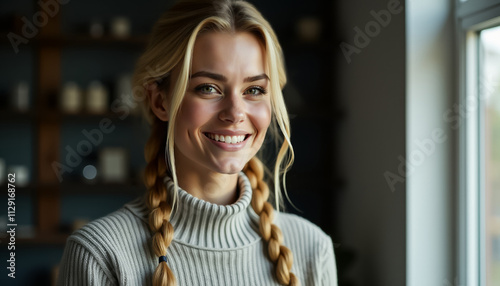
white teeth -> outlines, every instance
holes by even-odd
[[[233,144],[239,143],[245,140],[245,135],[231,136],[227,136],[209,133],[208,132],[208,137],[213,140],[226,143]]]

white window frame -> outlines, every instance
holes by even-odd
[[[479,41],[478,34],[481,30],[500,25],[500,0],[456,0],[456,22],[458,46],[458,57],[459,71],[458,76],[459,106],[464,106],[467,112],[460,119],[458,157],[459,155],[459,205],[458,209],[459,219],[458,268],[459,280],[465,282],[459,285],[476,286],[486,286],[485,249],[484,240],[485,236],[484,197],[484,179],[483,175],[484,150],[480,148],[484,132],[482,128],[483,124],[481,116],[484,110],[484,102],[481,98],[479,76]]]

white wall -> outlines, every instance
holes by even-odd
[[[393,192],[383,175],[387,171],[398,174],[399,156],[405,157],[405,135],[406,129],[405,118],[405,56],[405,9],[396,14],[391,13],[391,21],[377,33],[374,28],[369,45],[360,45],[359,53],[351,53],[349,64],[339,46],[337,62],[338,74],[335,80],[340,103],[345,109],[347,117],[341,124],[340,140],[341,160],[339,166],[347,181],[347,185],[339,196],[339,207],[340,227],[338,236],[333,239],[343,247],[353,248],[357,256],[350,272],[345,274],[358,286],[401,286],[406,284],[406,181],[395,183]],[[388,10],[389,0],[358,0],[356,1],[341,1],[337,4],[338,26],[334,28],[342,35],[341,41],[356,47],[354,27],[364,30],[366,25],[375,19],[370,11]]]
[[[459,98],[454,96],[453,80],[454,74],[454,54],[455,48],[453,22],[453,6],[451,1],[419,0],[421,1],[408,1],[407,18],[407,135],[407,153],[409,158],[415,161],[416,166],[407,183],[407,286],[436,285],[459,285],[454,270],[456,236],[454,227],[455,217],[454,213],[456,202],[453,181],[453,152],[455,137],[452,127],[455,122],[447,122],[453,111],[453,100]],[[427,140],[428,152],[419,160],[419,152],[426,152],[418,143]],[[433,138],[432,134],[443,132],[440,136]]]

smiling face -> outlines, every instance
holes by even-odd
[[[201,174],[214,173],[235,174],[242,170],[245,165],[257,152],[261,147],[271,120],[271,110],[270,95],[268,91],[269,79],[265,71],[264,49],[256,37],[249,33],[243,32],[233,33],[209,32],[200,35],[195,42],[189,83],[176,120],[174,137],[176,168],[178,173],[187,172]]]

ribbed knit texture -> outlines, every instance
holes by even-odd
[[[234,204],[225,206],[217,205],[198,199],[183,190],[179,189],[177,206],[170,220],[175,230],[173,241],[167,251],[168,263],[180,286],[211,285],[218,286],[222,285],[241,286],[279,285],[274,277],[274,266],[267,257],[266,245],[258,233],[258,216],[253,210],[250,204],[252,193],[248,178],[241,172],[239,176],[240,197]],[[148,211],[143,199],[139,198],[113,213],[90,223],[70,236],[67,241],[60,267],[58,285],[151,285],[153,273],[158,263],[158,257],[154,256],[151,244],[151,232],[147,223]],[[292,250],[294,257],[292,271],[304,286],[311,285],[337,286],[337,274],[331,238],[316,226],[299,216],[277,212],[275,222],[284,234],[284,245]],[[166,181],[168,190],[172,195],[174,187],[172,181]]]

